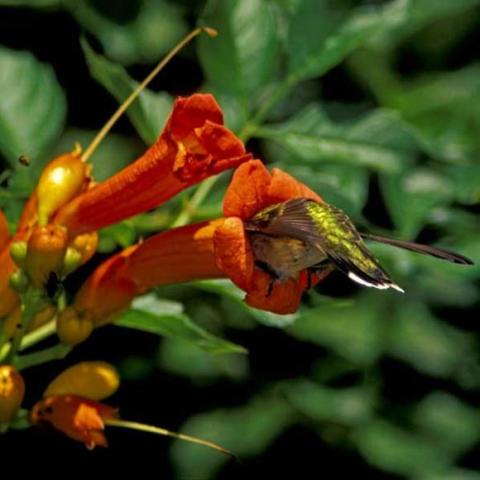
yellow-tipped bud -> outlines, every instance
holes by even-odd
[[[87,316],[82,316],[72,307],[68,307],[58,314],[57,319],[57,334],[63,344],[73,346],[79,344],[88,338],[92,332],[94,327],[93,321]]]
[[[78,268],[82,265],[82,255],[79,251],[72,247],[68,247],[65,255],[63,268],[61,273],[62,277],[67,276]]]
[[[9,422],[15,415],[20,407],[24,397],[25,391],[25,385],[22,377],[15,368],[9,365],[0,365],[0,422]]]
[[[37,188],[38,198],[38,209],[39,225],[43,226],[47,225],[50,217],[54,212],[78,195],[86,186],[89,180],[89,166],[81,160],[81,152],[78,148],[71,153],[65,154],[58,157],[49,163],[42,172]]]
[[[25,267],[32,284],[36,288],[42,288],[48,280],[49,275],[53,272],[59,275],[62,269],[68,240],[66,228],[57,225],[49,225],[45,227],[36,227],[33,231],[29,239],[28,244],[27,256],[25,262]]]
[[[25,262],[27,254],[27,250],[28,246],[26,241],[13,241],[10,246],[10,255],[12,259],[18,267],[22,268],[25,266]]]
[[[26,273],[22,270],[17,270],[10,275],[9,283],[12,289],[19,293],[23,293],[27,290],[29,283],[29,279]]]
[[[95,362],[81,362],[67,369],[57,376],[49,385],[44,393],[44,397],[64,395],[78,395],[93,400],[100,401],[110,396],[116,392],[120,384],[120,378],[114,367],[104,362],[97,361]]]
[[[82,265],[92,258],[95,253],[97,249],[98,243],[98,234],[95,232],[91,232],[76,236],[70,244],[71,247],[80,252],[82,258],[81,263]]]

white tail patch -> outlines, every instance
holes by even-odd
[[[361,285],[382,290],[385,289],[392,288],[404,294],[404,290],[396,284],[392,283],[381,283],[375,284],[367,281],[361,278],[353,272],[349,272],[348,277],[353,281]]]

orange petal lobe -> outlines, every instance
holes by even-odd
[[[177,99],[171,116],[168,122],[167,127],[177,141],[182,141],[193,129],[201,127],[207,121],[213,122],[219,124],[223,124],[223,115],[219,106],[214,97],[210,94],[197,94],[189,97]]]
[[[249,218],[266,206],[269,198],[268,191],[271,181],[271,175],[261,161],[257,160],[251,160],[244,163],[237,168],[233,176],[224,198],[223,210],[226,217],[239,217],[244,220]]]
[[[238,286],[243,289],[248,291],[251,287],[252,276],[254,269],[254,260],[252,251],[241,219],[237,217],[229,217],[216,229],[214,237],[215,255],[218,268],[223,272]]]
[[[57,430],[63,433],[74,440],[84,443],[87,448],[92,449],[96,446],[107,447],[107,442],[103,432],[104,428],[104,419],[113,418],[117,417],[117,409],[101,403],[81,397],[73,395],[61,395],[48,397],[38,402],[33,408],[31,414],[32,423],[37,424],[42,424],[49,423]]]
[[[275,168],[272,171],[272,176],[268,191],[268,198],[269,205],[272,204],[281,202],[295,198],[308,198],[319,202],[323,202],[320,196],[303,184],[287,173],[279,169]]]
[[[280,283],[278,282],[274,283],[271,293],[267,296],[268,291],[272,280],[270,275],[256,268],[253,276],[251,288],[247,292],[246,299],[246,303],[252,307],[268,311],[279,314],[287,314],[296,312],[299,306],[304,287],[300,282],[290,279]]]

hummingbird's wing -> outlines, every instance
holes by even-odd
[[[440,248],[411,242],[392,239],[376,235],[361,233],[362,238],[386,244],[420,253],[429,255],[455,263],[469,265],[473,265],[474,262],[465,256]]]

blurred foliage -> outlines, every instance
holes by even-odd
[[[218,441],[246,461],[267,451],[277,437],[295,424],[312,430],[320,442],[357,454],[374,471],[425,480],[479,479],[480,475],[465,459],[480,441],[480,414],[474,400],[480,398],[480,343],[476,331],[480,301],[480,209],[480,69],[468,53],[468,36],[478,39],[480,0],[393,0],[389,1],[317,0],[210,0],[193,2],[156,0],[111,3],[98,0],[0,0],[0,6],[39,8],[46,12],[65,9],[91,37],[80,40],[91,76],[119,101],[137,85],[124,66],[154,63],[194,23],[217,28],[218,38],[200,37],[195,52],[183,53],[200,67],[205,78],[200,90],[214,92],[224,110],[227,124],[254,147],[269,165],[282,167],[331,202],[346,210],[360,226],[406,239],[424,238],[472,257],[477,266],[464,268],[379,245],[371,247],[407,293],[366,291],[335,278],[308,294],[298,314],[283,317],[254,310],[242,304],[243,294],[227,281],[208,281],[163,289],[138,299],[117,325],[162,336],[157,357],[126,357],[120,367],[126,379],[143,379],[157,369],[191,380],[192,394],[208,385],[241,384],[249,393],[247,398],[233,399],[226,407],[212,400],[212,410],[194,414],[184,425],[185,432]],[[66,99],[52,69],[26,52],[0,47],[0,151],[9,176],[2,176],[0,204],[13,223],[41,168],[53,154],[71,149],[75,140],[86,145],[94,133],[65,125]],[[148,90],[127,112],[138,136],[111,133],[93,160],[95,176],[102,180],[132,160],[157,135],[172,103],[171,92]],[[252,378],[252,362],[238,343],[221,338],[254,338],[261,328],[282,329],[291,346],[313,345],[317,354],[313,364],[293,378],[279,370],[267,378]],[[108,252],[173,223],[187,197],[183,196],[160,209],[103,230],[100,251]],[[170,455],[179,478],[226,478],[221,470],[227,459],[194,445],[175,441]],[[221,178],[193,215],[193,220],[219,216],[226,178]],[[395,365],[428,386],[421,390],[385,370],[385,363]],[[17,163],[20,153],[33,159],[28,170]],[[269,342],[254,346],[269,353]],[[294,365],[296,357],[283,353]],[[384,392],[397,383],[392,395]]]

